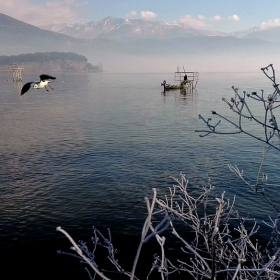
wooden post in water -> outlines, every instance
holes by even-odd
[[[183,71],[185,72],[176,71],[175,74],[174,80],[177,81],[181,82],[184,81],[184,78],[186,74],[189,85],[189,91],[192,92],[196,87],[199,77],[199,72],[189,72]],[[179,70],[179,68],[177,65],[177,70]]]
[[[9,67],[12,70],[13,74],[13,81],[22,81],[22,70],[24,70],[24,68],[21,64],[21,66],[15,63],[14,64],[10,64]]]

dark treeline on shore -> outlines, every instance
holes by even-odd
[[[11,64],[24,64],[24,66],[27,71],[36,72],[40,70],[49,71],[48,69],[59,72],[63,71],[72,72],[103,72],[103,68],[102,64],[92,65],[85,56],[72,52],[37,52],[33,53],[29,53],[17,55],[4,56],[0,56],[0,67],[5,68]]]
[[[5,65],[11,64],[14,63],[35,62],[47,62],[57,60],[70,60],[80,62],[88,62],[87,58],[85,56],[72,52],[36,52],[34,53],[30,53],[17,55],[5,56],[0,56],[0,64]]]

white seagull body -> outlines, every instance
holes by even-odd
[[[35,89],[40,89],[45,88],[47,92],[48,91],[47,86],[54,90],[49,84],[51,81],[56,79],[56,77],[54,77],[44,74],[43,74],[38,77],[40,77],[40,81],[38,82],[29,82],[24,85],[21,90],[21,95],[22,95],[29,90],[32,84],[34,84],[33,87]]]

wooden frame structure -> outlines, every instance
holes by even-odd
[[[19,65],[15,63],[14,64],[10,64],[9,67],[10,69],[13,73],[13,81],[22,81],[22,71],[24,71],[25,70],[23,66],[21,65]]]
[[[199,72],[189,72],[183,71],[185,72],[180,72],[180,70],[178,66],[177,68],[177,72],[175,72],[174,81],[178,81],[181,82],[185,80],[185,76],[187,76],[187,80],[190,81],[191,81],[190,84],[191,90],[194,90],[196,87],[197,83],[199,79]]]

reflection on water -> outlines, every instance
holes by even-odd
[[[13,81],[14,89],[14,90],[16,94],[20,95],[22,87],[23,86],[22,81]]]
[[[73,234],[78,240],[90,237],[92,224],[104,231],[109,226],[120,247],[124,247],[123,242],[132,248],[139,237],[146,213],[143,197],[151,195],[151,189],[156,186],[162,194],[174,183],[169,176],[179,176],[180,170],[191,178],[211,177],[213,183],[221,190],[226,190],[227,197],[238,196],[237,203],[241,212],[249,212],[258,218],[273,213],[262,200],[252,195],[246,187],[231,174],[227,167],[228,163],[237,164],[244,169],[250,165],[251,175],[257,170],[262,151],[258,150],[258,143],[241,136],[217,136],[201,138],[194,131],[204,126],[198,119],[198,114],[209,116],[212,109],[230,114],[221,101],[222,96],[232,96],[231,85],[256,89],[268,83],[260,74],[220,73],[201,73],[196,92],[183,94],[179,91],[162,93],[160,81],[167,79],[169,74],[58,74],[54,91],[31,90],[21,97],[19,91],[22,85],[13,83],[6,75],[0,76],[0,107],[1,127],[0,148],[1,155],[0,168],[0,178],[1,198],[0,213],[1,257],[6,259],[4,266],[8,268],[15,255],[24,262],[26,270],[21,271],[21,276],[37,279],[38,275],[32,270],[31,265],[41,269],[51,280],[65,277],[71,261],[55,254],[58,249],[68,250],[69,246],[68,242],[54,230],[57,226],[61,226]],[[33,80],[32,75],[25,74],[23,83]],[[126,249],[127,254],[135,254]],[[262,213],[258,212],[261,204]]]

